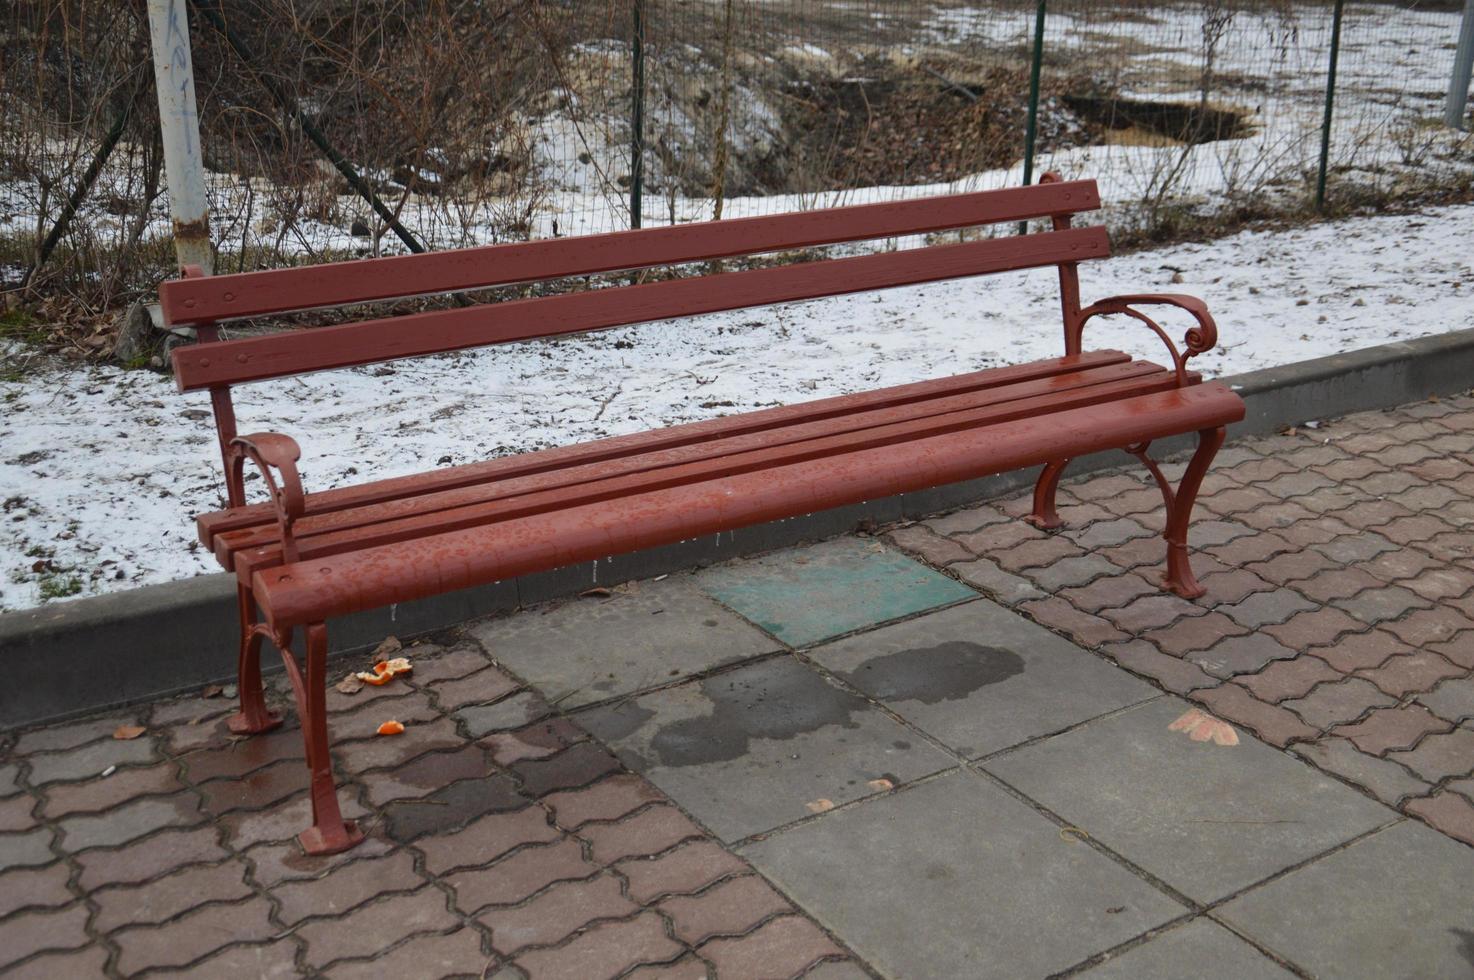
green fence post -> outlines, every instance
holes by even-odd
[[[1320,154],[1316,196],[1316,206],[1319,211],[1324,208],[1333,112],[1333,107],[1344,0],[1336,0],[1334,8],[1331,43]]]
[[[1032,182],[1037,130],[1037,121],[1046,9],[1046,0],[1038,0],[1036,15],[1031,67],[1030,86],[1026,125],[1023,179],[1023,183],[1026,187]],[[1019,224],[1019,234],[1025,234],[1027,230],[1027,222],[1022,220]]]
[[[632,53],[633,75],[631,141],[630,228],[640,228],[642,220],[643,165],[644,141],[643,127],[645,94],[644,73],[644,0],[633,0],[633,36]]]

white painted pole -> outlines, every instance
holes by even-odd
[[[213,272],[208,212],[191,57],[186,0],[147,0],[170,208],[176,253],[181,268],[194,264],[207,274]]]
[[[1445,120],[1447,126],[1462,130],[1469,89],[1474,68],[1474,0],[1466,0],[1446,105]]]

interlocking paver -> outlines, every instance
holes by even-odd
[[[1071,636],[1077,643],[1088,648],[1093,648],[1105,643],[1127,639],[1126,634],[1105,620],[1078,610],[1062,598],[1052,597],[1023,603],[1018,607],[1037,622]]]
[[[954,562],[967,561],[975,556],[972,552],[957,542],[940,534],[923,524],[913,524],[892,530],[885,535],[887,540],[906,551],[911,552],[931,564],[941,566]]]
[[[1141,597],[1119,608],[1102,610],[1100,615],[1128,633],[1138,634],[1163,627],[1182,619],[1204,615],[1206,610],[1180,597],[1160,592],[1154,595]]]
[[[459,831],[434,837],[418,843],[417,848],[425,855],[425,868],[433,874],[440,874],[457,868],[484,864],[520,845],[549,842],[561,836],[551,824],[545,811],[534,805],[520,811],[492,814],[478,820]]]
[[[1474,571],[1456,566],[1436,566],[1414,577],[1400,582],[1402,586],[1419,595],[1434,602],[1444,599],[1464,596],[1474,590]]]
[[[956,511],[946,515],[929,519],[924,523],[939,534],[952,535],[974,531],[985,526],[1007,522],[1011,518],[989,505],[981,505]]]
[[[983,591],[999,602],[1010,605],[1033,599],[1044,598],[1044,593],[1029,579],[1004,570],[990,559],[980,558],[975,560],[951,565],[949,570],[964,582]]]
[[[279,916],[284,923],[292,925],[309,916],[340,915],[376,895],[413,890],[426,883],[415,871],[413,855],[401,850],[381,857],[375,857],[347,862],[323,876],[277,885],[272,891],[280,904]]]
[[[678,896],[667,899],[658,906],[671,919],[675,936],[688,944],[697,945],[715,936],[738,936],[748,932],[764,920],[784,912],[789,912],[793,909],[768,883],[758,876],[746,876],[730,879],[695,896]]]
[[[1462,632],[1474,630],[1474,621],[1445,607],[1435,609],[1419,610],[1402,619],[1384,624],[1384,628],[1391,632],[1411,646],[1419,648],[1452,640]],[[1465,637],[1466,640],[1474,640],[1474,637]]]
[[[0,874],[0,919],[22,908],[52,908],[68,904],[74,898],[67,886],[71,869],[61,861],[49,866],[40,868],[17,868]]]
[[[1409,590],[1394,585],[1361,592],[1349,598],[1335,600],[1334,605],[1345,610],[1364,622],[1374,624],[1399,618],[1412,609],[1432,607],[1430,601]]]
[[[1348,598],[1369,589],[1379,589],[1386,585],[1383,580],[1358,567],[1344,567],[1336,566],[1317,573],[1308,578],[1299,580],[1294,583],[1295,590],[1320,603],[1327,603],[1334,600]]]
[[[320,967],[336,960],[370,955],[402,939],[417,933],[443,932],[460,924],[460,918],[448,909],[446,894],[434,887],[426,887],[417,892],[385,897],[338,918],[310,919],[295,934],[307,944],[307,959],[310,964]]]
[[[39,787],[55,781],[87,779],[100,776],[110,768],[151,763],[158,759],[152,738],[144,737],[133,740],[116,740],[111,738],[93,742],[82,747],[54,753],[39,753],[30,757],[30,785]]]
[[[407,725],[404,733],[390,738],[372,736],[339,744],[334,747],[334,753],[341,761],[343,768],[349,772],[360,773],[373,769],[396,767],[428,751],[460,747],[465,743],[450,718],[439,718],[431,722]]]
[[[1314,738],[1317,732],[1286,709],[1257,700],[1235,684],[1192,691],[1189,697],[1206,705],[1213,713],[1226,720],[1245,726],[1271,744],[1283,747],[1293,741]]]
[[[1444,791],[1429,796],[1408,801],[1404,808],[1410,813],[1426,821],[1440,832],[1474,846],[1474,803],[1460,794]]]
[[[1377,668],[1360,672],[1358,676],[1365,677],[1391,696],[1401,699],[1409,694],[1428,691],[1441,680],[1463,675],[1465,671],[1432,651],[1426,651],[1392,657]]]
[[[554,885],[527,903],[514,907],[492,909],[479,916],[479,921],[490,929],[493,946],[501,953],[510,955],[528,946],[545,946],[555,944],[597,920],[623,918],[639,910],[639,906],[622,894],[620,881],[614,875],[606,873],[586,880],[562,882]]]
[[[42,728],[23,733],[17,739],[12,749],[15,755],[22,756],[43,752],[60,752],[79,747],[98,740],[109,738],[120,725],[138,723],[138,716],[132,713],[115,714]]]
[[[220,819],[217,824],[224,828],[228,840],[238,849],[244,849],[261,842],[290,840],[312,821],[310,797],[304,794],[260,811],[237,811]],[[354,798],[340,795],[340,808],[345,819],[357,819],[367,812]]]
[[[745,938],[713,939],[700,949],[701,954],[714,964],[721,975],[760,978],[796,977],[808,967],[824,958],[842,956],[842,951],[810,921],[798,917],[786,916],[772,920]]]
[[[533,796],[541,796],[552,792],[585,786],[595,780],[620,768],[618,761],[603,747],[591,741],[585,741],[572,746],[562,752],[544,759],[520,761],[510,767],[520,779],[524,791]]]
[[[172,762],[146,768],[124,768],[106,777],[82,783],[59,783],[49,786],[45,792],[44,815],[53,818],[60,818],[74,813],[102,811],[144,795],[169,795],[183,788],[177,774],[177,768]]]
[[[1210,612],[1205,615],[1180,619],[1168,626],[1149,632],[1146,637],[1166,653],[1179,656],[1206,650],[1228,637],[1242,636],[1249,632],[1246,628],[1217,612]]]
[[[489,775],[493,770],[486,751],[479,746],[468,745],[459,749],[446,752],[432,752],[419,757],[391,771],[379,771],[367,774],[361,778],[370,799],[375,805],[383,805],[395,799],[420,798],[455,781]],[[298,770],[299,785],[302,774]]]
[[[1429,782],[1439,782],[1451,777],[1468,775],[1474,772],[1474,729],[1459,727],[1449,732],[1428,734],[1411,750],[1389,752],[1385,758],[1405,766]]]
[[[208,905],[158,926],[134,926],[119,930],[112,937],[120,949],[117,968],[126,975],[134,975],[153,968],[185,966],[230,943],[259,941],[271,938],[281,930],[269,921],[270,907],[264,898],[253,897],[241,903]]]
[[[1378,628],[1361,633],[1344,634],[1327,645],[1310,647],[1305,652],[1325,661],[1339,671],[1349,673],[1353,671],[1375,669],[1395,656],[1409,654],[1413,650],[1391,634]]]
[[[513,732],[496,733],[482,738],[481,743],[490,750],[494,763],[506,767],[527,759],[542,759],[562,751],[571,745],[587,738],[587,733],[565,718],[553,718]]]
[[[1115,576],[1119,573],[1115,565],[1097,554],[1068,556],[1040,568],[1030,569],[1023,573],[1047,593],[1053,593],[1066,588],[1084,585],[1105,576]],[[1148,591],[1157,592],[1159,588],[1151,587]]]
[[[301,975],[295,964],[297,946],[290,938],[266,943],[255,943],[230,946],[204,959],[185,972],[189,975],[204,978],[216,978],[248,977],[254,980],[291,980]]]
[[[162,832],[120,848],[92,850],[76,856],[75,860],[81,867],[80,886],[89,891],[110,884],[123,884],[143,882],[173,869],[195,863],[212,862],[227,857],[229,853],[217,842],[221,832],[215,827],[207,826],[189,830],[172,830]]]
[[[1216,605],[1238,602],[1252,594],[1274,590],[1275,585],[1246,569],[1230,569],[1219,572],[1211,572],[1206,569],[1207,562],[1195,563],[1200,583],[1207,593],[1197,601]]]
[[[1065,589],[1059,596],[1075,607],[1089,613],[1097,613],[1104,609],[1115,609],[1145,595],[1155,595],[1163,588],[1133,573],[1120,574],[1119,569],[1103,559],[1093,559],[1107,565],[1107,578],[1101,578],[1084,587]]]
[[[1234,604],[1217,606],[1217,610],[1247,628],[1254,629],[1267,625],[1283,623],[1299,612],[1316,609],[1316,605],[1297,592],[1286,588],[1256,593]]]
[[[1118,545],[1134,539],[1155,537],[1157,532],[1142,525],[1139,521],[1128,518],[1117,517],[1104,520],[1096,521],[1083,526],[1067,526],[1059,532],[1069,538],[1086,551],[1092,553],[1102,548]]]
[[[89,941],[85,928],[89,913],[85,906],[77,905],[58,911],[34,911],[24,912],[0,922],[0,969],[41,951],[76,949]]]
[[[1474,670],[1474,633],[1465,632],[1459,634],[1453,639],[1444,643],[1429,644],[1428,649],[1444,657],[1453,663],[1466,670]]]
[[[1005,550],[987,552],[988,556],[1003,568],[1013,572],[1020,572],[1051,565],[1065,557],[1084,557],[1084,552],[1067,538],[1057,535],[1049,537],[1027,541]]]
[[[1424,737],[1430,734],[1449,730],[1453,725],[1436,717],[1420,705],[1404,705],[1374,710],[1363,721],[1336,729],[1334,734],[1347,738],[1363,751],[1380,756],[1390,751],[1410,749]]]
[[[639,902],[648,903],[665,895],[685,894],[702,889],[723,878],[748,871],[748,867],[735,855],[709,840],[696,840],[653,858],[633,858],[619,862],[614,867],[627,879],[629,894]]]
[[[1401,765],[1362,752],[1346,739],[1329,737],[1313,742],[1297,743],[1290,750],[1323,770],[1334,773],[1367,790],[1389,805],[1396,805],[1404,799],[1425,794],[1430,788],[1428,784],[1412,775]]]
[[[590,843],[592,859],[602,864],[611,864],[626,858],[658,854],[687,839],[705,836],[704,832],[675,808],[668,806],[652,806],[618,823],[585,825],[578,834]]]
[[[1351,617],[1343,611],[1331,608],[1323,608],[1299,613],[1282,623],[1266,625],[1260,629],[1292,649],[1303,651],[1308,647],[1330,644],[1345,634],[1366,631],[1366,624]]]
[[[1177,657],[1162,653],[1148,641],[1138,639],[1107,645],[1101,648],[1101,653],[1134,673],[1148,677],[1170,691],[1181,694],[1200,688],[1216,685],[1220,680],[1207,674],[1197,665]]]
[[[486,867],[464,871],[445,877],[444,881],[455,889],[457,906],[465,912],[474,912],[489,905],[508,905],[520,902],[554,882],[589,878],[599,871],[600,867],[584,859],[582,843],[573,838],[564,838],[547,845],[534,845],[525,847]]]
[[[1474,719],[1474,676],[1441,681],[1432,690],[1417,696],[1416,701],[1427,707],[1438,717],[1456,723]]]
[[[254,891],[245,880],[246,865],[233,859],[216,865],[194,866],[141,885],[109,887],[92,893],[92,899],[99,908],[93,924],[98,931],[107,932],[129,925],[160,923],[181,913],[210,902],[233,902],[247,897]]]
[[[1241,674],[1261,671],[1272,662],[1291,659],[1297,657],[1297,651],[1290,649],[1264,633],[1250,633],[1224,639],[1205,650],[1190,652],[1184,657],[1209,673],[1221,678],[1229,678]]]
[[[1397,550],[1399,546],[1373,531],[1361,531],[1356,533],[1341,535],[1327,542],[1310,546],[1338,563],[1347,564],[1367,561],[1385,552]]]
[[[370,959],[337,963],[326,972],[334,980],[383,980],[396,977],[427,977],[462,976],[503,978],[503,973],[488,973],[495,960],[494,955],[483,952],[480,934],[473,928],[463,928],[445,935],[420,936]]]
[[[566,944],[558,947],[529,951],[515,961],[533,980],[604,980],[618,976],[642,963],[659,963],[671,960],[682,953],[682,947],[667,936],[662,920],[654,912],[643,912],[633,918],[598,924]]]
[[[1343,675],[1324,662],[1314,657],[1297,657],[1287,660],[1275,660],[1256,673],[1244,674],[1235,677],[1234,682],[1247,688],[1257,699],[1273,703],[1304,697],[1319,683],[1340,679]]]
[[[188,793],[179,793],[172,796],[147,798],[116,807],[104,813],[69,816],[58,822],[64,846],[74,852],[93,847],[115,846],[169,826],[191,826],[205,818],[197,798]]]
[[[55,980],[62,977],[96,977],[105,975],[104,968],[108,954],[105,947],[95,944],[85,948],[70,952],[43,953],[7,970],[5,975],[8,980]]]
[[[1324,571],[1338,568],[1338,564],[1317,551],[1298,550],[1277,555],[1266,560],[1249,563],[1247,569],[1273,584],[1290,584],[1309,579]]]
[[[535,692],[525,690],[489,704],[472,704],[457,709],[454,715],[465,727],[472,738],[480,738],[490,733],[520,728],[546,717],[552,710],[544,698]]]
[[[661,795],[644,780],[631,774],[621,774],[604,779],[584,789],[559,792],[549,795],[543,802],[553,809],[556,824],[566,829],[574,830],[590,820],[607,821],[616,820],[649,803],[662,800]]]
[[[1320,729],[1327,729],[1352,722],[1364,716],[1373,708],[1390,707],[1398,702],[1365,679],[1354,677],[1319,685],[1305,697],[1281,702],[1282,706],[1293,711],[1310,724]]]
[[[496,667],[488,667],[475,673],[458,679],[439,682],[425,688],[433,694],[443,710],[453,710],[460,707],[493,703],[516,690],[519,686],[515,680]]]

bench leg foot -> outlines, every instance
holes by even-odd
[[[326,720],[326,679],[327,634],[325,624],[316,622],[306,627],[306,678],[289,650],[283,649],[283,656],[295,693],[302,724],[308,768],[310,772],[313,825],[300,833],[297,838],[307,853],[313,855],[333,854],[349,849],[363,840],[365,836],[355,823],[342,818],[332,772]]]
[[[280,727],[283,722],[279,715],[268,710],[265,703],[260,670],[260,654],[263,637],[256,627],[255,605],[250,590],[238,584],[238,600],[241,637],[238,659],[238,689],[240,710],[227,721],[227,726],[232,733],[243,735],[264,733]]]
[[[1168,545],[1165,584],[1168,589],[1181,597],[1190,599],[1200,597],[1206,591],[1197,581],[1190,567],[1187,544],[1187,533],[1190,519],[1197,495],[1208,468],[1226,436],[1226,428],[1200,430],[1198,448],[1184,473],[1175,493],[1169,499],[1167,521],[1164,536]]]
[[[1062,527],[1064,522],[1058,516],[1055,505],[1056,494],[1061,477],[1070,460],[1064,459],[1047,463],[1041,472],[1034,491],[1032,513],[1024,519],[1040,529],[1050,530]]]

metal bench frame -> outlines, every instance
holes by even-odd
[[[263,733],[283,723],[263,701],[260,646],[269,639],[283,657],[300,713],[310,774],[313,824],[299,836],[308,853],[334,853],[359,843],[363,833],[341,816],[331,769],[326,719],[327,619],[343,614],[767,520],[1042,463],[1029,520],[1043,528],[1059,527],[1055,493],[1069,458],[1102,449],[1122,448],[1146,464],[1167,504],[1165,586],[1183,597],[1203,593],[1188,564],[1187,527],[1199,486],[1229,424],[1244,417],[1239,396],[1187,369],[1188,361],[1216,344],[1216,324],[1200,299],[1174,294],[1126,295],[1081,307],[1077,263],[1110,252],[1104,227],[1071,227],[1072,215],[1100,207],[1096,184],[1048,175],[1037,186],[215,277],[191,269],[159,289],[166,322],[195,328],[199,342],[171,353],[179,389],[210,393],[224,471],[228,508],[198,518],[200,538],[238,578],[240,711],[228,722],[233,733]],[[296,466],[301,450],[288,435],[237,433],[231,386],[279,377],[644,322],[1048,265],[1059,269],[1065,357],[742,415],[311,494],[305,493]],[[231,339],[221,337],[222,322],[320,308],[681,264],[1022,221],[1048,217],[1048,231],[573,292]],[[1096,316],[1134,317],[1162,340],[1172,363],[1168,369],[1115,352],[1084,352],[1083,329]],[[1197,431],[1199,446],[1175,490],[1146,453],[1152,439]],[[1180,348],[1142,306],[1175,306],[1196,320]],[[245,465],[259,469],[270,500],[246,504]],[[301,658],[292,651],[297,628],[305,634]]]

